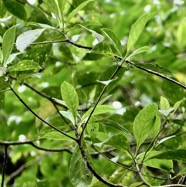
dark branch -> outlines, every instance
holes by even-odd
[[[56,131],[73,140],[77,142],[77,141],[78,140],[73,137],[67,134],[56,127],[50,124],[43,119],[39,116],[26,104],[14,90],[9,84],[10,89],[19,100],[32,114],[44,123]]]
[[[2,176],[1,187],[4,187],[4,183],[5,177],[6,167],[8,156],[8,145],[4,145],[4,157],[2,169]]]

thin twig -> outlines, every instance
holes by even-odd
[[[88,118],[84,124],[82,131],[82,133],[80,135],[80,140],[82,139],[83,135],[89,121],[97,106],[106,90],[109,84],[107,85],[105,85],[100,94],[91,112],[89,116],[88,117]],[[125,61],[123,60],[119,66],[118,65],[114,72],[109,79],[109,81],[113,79],[118,72],[122,67],[122,66]]]
[[[2,169],[2,176],[1,187],[4,187],[4,183],[5,177],[6,167],[8,156],[8,145],[4,145],[4,157]]]
[[[14,90],[9,84],[10,89],[19,100],[32,114],[44,123],[53,129],[67,137],[77,142],[77,141],[78,140],[73,137],[67,134],[56,127],[50,124],[43,119],[39,116],[26,104]]]
[[[123,187],[125,186],[117,185],[116,183],[116,185],[105,180],[95,171],[89,162],[87,158],[87,155],[86,155],[84,150],[82,146],[81,145],[81,140],[80,138],[78,143],[81,154],[85,162],[87,167],[96,178],[101,182],[106,185],[110,187]]]
[[[125,61],[125,62],[133,66],[146,72],[157,76],[169,81],[170,82],[171,82],[185,89],[186,89],[186,85],[183,84],[173,79],[162,74],[149,69],[136,64],[135,63],[128,60]]]
[[[25,145],[30,145],[36,148],[36,149],[48,152],[62,152],[64,151],[69,153],[72,154],[72,153],[69,149],[65,148],[47,148],[41,147],[35,144],[34,141],[27,141],[19,142],[15,141],[15,142],[10,141],[12,142],[6,141],[0,141],[0,145],[9,146]]]
[[[31,44],[34,45],[44,44],[55,43],[68,43],[76,47],[85,49],[92,50],[93,48],[93,47],[81,45],[81,44],[74,43],[74,42],[68,39],[64,39],[66,40],[57,40],[49,41],[35,42]]]

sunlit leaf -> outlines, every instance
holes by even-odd
[[[92,179],[92,175],[89,171],[82,157],[79,149],[77,148],[76,148],[72,156],[70,161],[69,174],[70,179],[73,185],[77,187],[87,187],[89,186]]]
[[[110,41],[120,56],[122,56],[122,48],[121,43],[118,37],[114,34],[112,30],[105,28],[103,29],[101,29]]]
[[[157,105],[154,103],[152,103],[143,108],[138,114],[135,118],[133,125],[133,130],[134,136],[136,140],[137,144],[137,148],[136,151],[138,150],[141,144],[142,144],[149,134],[150,131],[152,130],[155,123],[155,117],[157,113],[158,109]]]
[[[23,60],[21,61],[16,64],[9,67],[8,70],[9,72],[16,71],[25,71],[34,70],[32,71],[37,72],[40,68],[40,66],[38,65],[39,64],[31,60]]]
[[[15,39],[16,25],[13,26],[6,31],[3,36],[2,50],[3,54],[3,64],[7,64],[6,63],[12,51],[14,44]]]
[[[128,40],[127,45],[127,52],[126,57],[129,54],[132,48],[135,44],[140,36],[144,28],[147,23],[151,18],[152,14],[148,14],[150,13],[146,14],[140,17],[132,26],[130,31]]]
[[[33,30],[30,30],[25,32],[18,36],[17,40],[16,41],[16,45],[17,49],[21,52],[25,52],[23,51],[32,43],[42,34],[45,29],[37,29]]]
[[[130,58],[137,55],[138,54],[149,51],[150,49],[150,47],[148,46],[144,46],[142,47],[141,47],[136,50],[130,54],[127,58],[127,60],[128,60],[132,59]]]
[[[72,113],[75,120],[76,121],[77,110],[79,105],[79,101],[78,96],[75,89],[72,85],[65,81],[61,84],[61,93],[62,97],[66,104],[66,105],[68,108]]]
[[[165,97],[161,96],[160,99],[160,109],[162,110],[166,110],[170,109],[170,105],[169,102]]]
[[[67,22],[69,22],[75,15],[89,3],[94,0],[88,0],[86,1],[85,1],[82,3],[69,14],[67,18]]]

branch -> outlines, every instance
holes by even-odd
[[[78,146],[79,144],[79,148],[81,152],[81,154],[85,162],[87,167],[94,176],[101,182],[106,185],[110,187],[123,187],[125,186],[117,185],[113,184],[103,179],[93,168],[89,162],[86,155],[84,150],[81,144],[81,140],[79,138]]]
[[[81,45],[81,44],[74,43],[74,42],[68,39],[64,39],[66,40],[56,40],[50,41],[36,42],[31,44],[34,45],[42,44],[57,43],[68,43],[76,47],[85,49],[92,50],[93,48],[93,47]]]
[[[8,149],[8,145],[4,145],[4,157],[2,169],[2,176],[1,187],[4,187],[4,183],[5,177],[6,167],[8,155],[8,151],[7,153]]]
[[[183,84],[177,81],[162,74],[149,69],[143,67],[139,65],[136,65],[135,63],[128,60],[125,60],[125,62],[133,66],[146,72],[150,74],[152,74],[162,78],[169,81],[170,82],[171,82],[185,89],[186,91],[186,85]]]
[[[80,135],[80,138],[79,139],[81,140],[83,136],[85,130],[91,117],[95,110],[102,97],[106,90],[109,85],[110,84],[106,85],[105,85],[100,94],[91,112],[83,127],[82,132]],[[119,66],[117,66],[116,70],[114,72],[111,76],[108,81],[112,80],[118,72],[122,67],[122,66],[125,61],[123,60]]]
[[[39,119],[44,123],[53,129],[67,137],[75,141],[76,143],[77,141],[78,140],[73,137],[67,134],[56,127],[50,124],[43,119],[39,116],[26,104],[14,90],[9,84],[10,89],[19,100],[33,115]]]
[[[25,145],[30,145],[36,148],[36,149],[48,152],[60,152],[65,151],[71,154],[73,153],[68,149],[66,148],[47,148],[41,147],[35,144],[34,141],[29,140],[29,141],[20,142],[14,141],[15,142],[10,141],[12,142],[6,141],[0,141],[0,145],[8,146]]]

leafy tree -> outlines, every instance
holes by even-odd
[[[1,186],[39,186],[94,187],[111,186],[115,187],[126,186],[134,187],[141,186],[186,186],[185,178],[186,174],[185,118],[186,60],[185,56],[186,50],[186,9],[183,0],[152,1],[148,0],[105,0],[101,1],[87,0],[0,0],[0,7],[0,118],[0,150]]]

